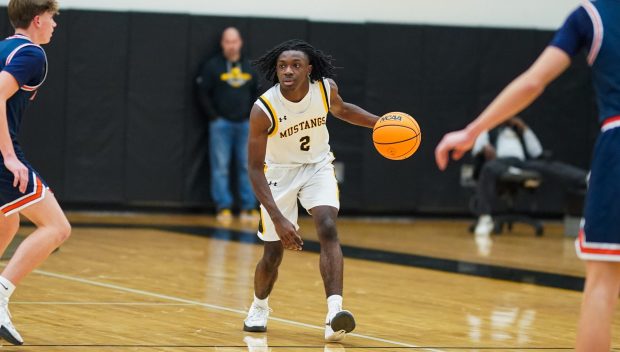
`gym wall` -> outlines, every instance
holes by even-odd
[[[343,212],[399,214],[468,214],[467,204],[472,191],[459,185],[461,163],[452,164],[446,172],[439,172],[434,164],[433,151],[442,133],[464,126],[513,78],[530,64],[552,38],[550,30],[482,28],[412,24],[319,22],[299,19],[281,19],[70,9],[62,12],[52,43],[46,47],[50,63],[48,80],[39,93],[36,102],[28,112],[23,129],[22,143],[30,160],[46,179],[65,205],[105,207],[160,206],[210,208],[206,121],[199,113],[193,95],[193,79],[202,61],[217,52],[220,31],[227,25],[238,26],[245,38],[245,53],[253,59],[280,42],[294,37],[304,39],[334,56],[339,67],[337,80],[343,98],[378,114],[394,111],[405,111],[417,118],[423,131],[421,148],[411,159],[396,162],[383,159],[373,149],[370,130],[348,125],[334,118],[328,119],[332,148],[345,169],[341,192]],[[545,148],[553,151],[555,158],[586,168],[597,132],[595,102],[584,57],[579,57],[567,73],[549,87],[542,98],[522,114],[539,136]],[[538,210],[547,214],[561,214],[561,193],[556,185],[547,183],[540,192]],[[0,29],[5,35],[10,33],[5,9],[0,7]]]

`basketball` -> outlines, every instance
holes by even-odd
[[[386,158],[393,160],[402,160],[408,158],[416,152],[421,142],[421,130],[416,120],[411,116],[402,112],[391,112],[384,115],[378,120],[373,129],[373,142],[375,147],[380,154]]]

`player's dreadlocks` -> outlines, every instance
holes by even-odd
[[[332,63],[332,57],[315,48],[303,40],[296,39],[292,39],[278,45],[269,51],[261,57],[253,62],[253,64],[266,80],[274,84],[278,83],[278,78],[276,72],[276,66],[278,58],[282,52],[291,50],[304,52],[309,57],[309,64],[313,66],[310,76],[311,83],[324,77],[325,78],[334,78],[335,74],[335,67]]]

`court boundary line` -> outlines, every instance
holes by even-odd
[[[194,304],[186,303],[176,303],[154,302],[90,302],[68,301],[11,301],[11,305],[102,305],[111,306],[115,305],[122,306],[191,306]]]
[[[217,305],[163,294],[107,283],[91,280],[73,276],[36,269],[33,273],[49,277],[71,281],[94,286],[132,293],[155,298],[198,306],[218,311],[223,311],[237,314],[246,315],[247,311]],[[348,336],[404,347],[421,349],[434,352],[446,352],[441,350],[419,346],[407,343],[380,338],[372,336],[354,333],[350,333]],[[313,325],[292,320],[274,317],[270,316],[270,320],[290,325],[317,330],[324,330],[324,327]],[[373,347],[377,349],[382,347]]]

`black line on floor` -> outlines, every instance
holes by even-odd
[[[577,291],[583,291],[584,279],[576,276],[486,264],[425,256],[420,255],[387,251],[376,249],[358,247],[342,244],[342,250],[345,257],[383,263],[400,265],[479,277],[495,279]],[[150,229],[191,235],[229,241],[254,244],[258,245],[262,243],[255,232],[241,231],[229,229],[204,226],[165,225],[157,224],[78,223],[77,223],[71,225],[76,228],[146,229]],[[319,241],[304,240],[304,251],[315,253],[319,253],[320,249]]]

